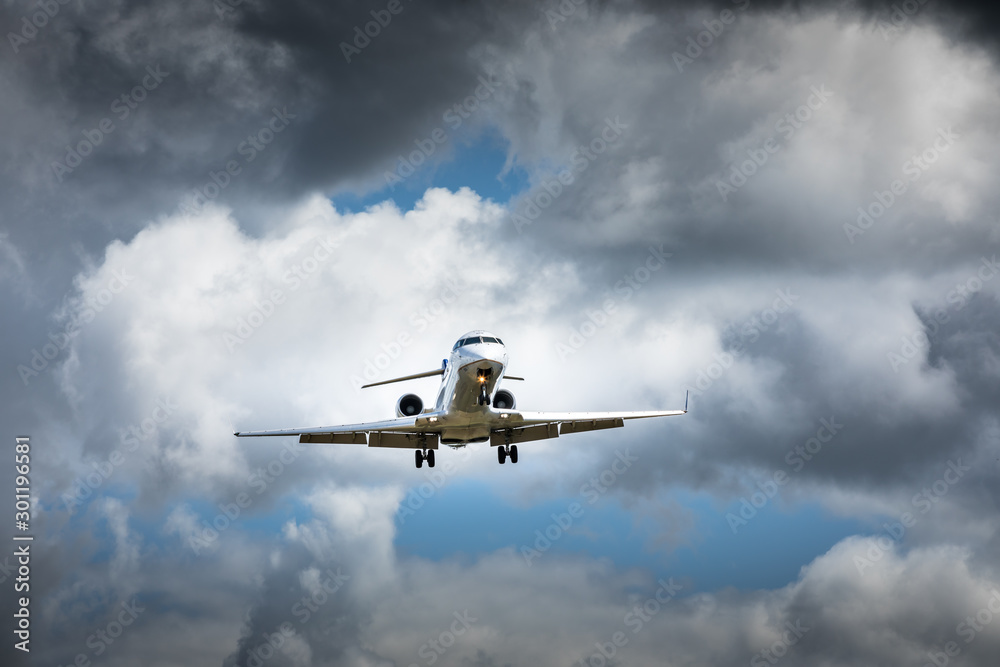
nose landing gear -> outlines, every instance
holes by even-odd
[[[477,379],[480,385],[480,392],[477,401],[478,405],[491,405],[491,400],[487,388],[488,382],[492,375],[492,368],[477,369]]]
[[[486,384],[484,383],[480,385],[480,394],[477,401],[479,405],[490,405],[491,403],[490,398],[487,392]]]

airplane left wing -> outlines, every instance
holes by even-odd
[[[671,411],[630,411],[608,412],[522,412],[518,413],[521,418],[518,423],[525,426],[547,423],[572,424],[579,422],[586,423],[597,421],[620,420],[682,415],[686,414],[687,410],[673,410]]]
[[[535,412],[501,411],[501,420],[506,428],[495,429],[491,436],[491,446],[501,445],[557,437],[565,434],[620,427],[624,427],[624,420],[670,416],[676,416],[686,414],[688,410],[688,396],[686,395],[684,410],[654,411],[582,412]],[[503,417],[504,412],[509,416]]]

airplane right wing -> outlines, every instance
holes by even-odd
[[[423,449],[437,449],[440,426],[436,423],[440,413],[424,413],[419,415],[372,422],[331,426],[260,431],[238,431],[233,434],[238,437],[299,436],[299,443],[318,444],[356,444],[380,447]]]

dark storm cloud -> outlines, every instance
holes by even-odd
[[[348,64],[340,44],[354,40],[355,29],[373,20],[370,7],[359,3],[315,8],[306,3],[244,3],[220,16],[212,2],[189,6],[124,2],[85,9],[69,4],[8,60],[5,72],[22,103],[10,110],[9,133],[21,137],[8,147],[8,161],[18,165],[17,196],[4,197],[17,242],[36,263],[43,256],[38,235],[25,232],[29,225],[46,230],[46,240],[56,235],[81,240],[95,252],[112,229],[133,230],[145,220],[174,210],[198,188],[212,190],[211,173],[223,174],[227,161],[235,159],[243,169],[217,197],[237,206],[246,223],[262,229],[274,201],[296,197],[315,188],[330,190],[349,182],[365,189],[383,185],[382,172],[439,120],[443,110],[472,91],[482,69],[470,55],[485,43],[492,48],[516,48],[526,28],[552,40],[545,13],[519,3],[500,8],[474,3],[402,4],[402,9]],[[52,172],[52,162],[65,161],[66,145],[75,145],[107,117],[116,127],[83,163],[60,181]],[[266,127],[276,107],[296,117],[251,165],[238,150],[248,136]],[[124,120],[110,107],[146,78],[148,65],[169,73]],[[659,149],[687,156],[687,169],[694,169],[706,150],[679,137]],[[572,16],[628,15],[630,5],[617,3],[577,10]],[[16,27],[27,9],[11,5],[2,19]],[[580,133],[600,122],[581,113],[572,123]],[[47,267],[54,275],[67,258],[62,250],[59,262]],[[736,236],[731,240],[737,247],[753,238]],[[667,4],[663,11],[680,11],[685,5]],[[956,13],[979,17],[970,6]],[[684,25],[672,30],[682,39]]]
[[[885,22],[885,30],[891,31],[912,21],[934,21],[954,32],[957,39],[970,38],[984,43],[992,48],[999,46],[997,41],[1000,36],[1000,10],[992,3],[973,0],[959,0],[955,2],[939,2],[935,0],[911,0],[898,2],[882,0],[748,0],[752,7],[774,13],[822,11],[832,9],[843,11],[859,11],[872,20]],[[710,8],[720,11],[734,6],[747,4],[746,0],[714,0],[692,3],[651,0],[641,0],[638,4],[654,10],[668,11],[689,5]]]
[[[443,110],[469,93],[482,69],[468,56],[483,44],[516,47],[525,28],[549,28],[542,10],[518,2],[502,7],[469,2],[435,3],[434,7],[407,3],[348,64],[341,45],[355,40],[355,30],[372,21],[373,8],[361,2],[314,7],[306,3],[242,3],[232,11],[217,12],[218,3],[177,4],[124,2],[85,8],[68,4],[9,58],[3,72],[19,95],[17,107],[9,109],[8,133],[17,140],[7,146],[8,161],[18,166],[20,196],[5,197],[11,222],[20,220],[16,239],[36,258],[35,236],[19,233],[29,222],[53,232],[84,236],[80,226],[97,233],[108,225],[128,230],[143,220],[174,209],[179,200],[210,181],[210,172],[220,172],[229,159],[243,160],[237,150],[246,137],[266,126],[275,107],[296,116],[289,129],[219,195],[219,200],[237,203],[247,212],[270,201],[351,182],[367,187],[382,184],[381,174],[395,156],[437,123]],[[52,162],[65,160],[65,145],[80,142],[104,117],[113,120],[115,129],[78,168],[58,179],[52,172]],[[927,12],[963,21],[977,31],[989,32],[997,10],[974,3],[928,3]],[[120,99],[147,78],[147,65],[169,74],[124,118]],[[7,6],[2,23],[15,28],[30,10],[25,6]],[[629,4],[588,6],[589,15],[629,12]],[[655,7],[677,13],[688,3],[672,3]],[[760,8],[775,12],[786,9],[785,3],[770,3]],[[73,217],[73,226],[63,223],[70,211],[84,213]],[[590,120],[580,117],[579,126],[590,126]]]
[[[283,554],[282,568],[268,573],[259,592],[259,601],[250,612],[237,650],[222,663],[224,667],[243,666],[259,661],[277,665],[295,664],[294,659],[287,658],[288,646],[296,637],[312,650],[322,654],[328,660],[341,660],[345,649],[356,646],[356,638],[365,619],[360,606],[349,596],[350,575],[333,561],[318,562],[304,547],[291,548]],[[301,582],[301,573],[311,569],[314,575],[313,588],[306,588]]]
[[[386,10],[363,3],[245,3],[218,16],[213,4],[121,2],[85,8],[68,5],[7,61],[4,70],[21,103],[8,120],[8,133],[20,136],[7,152],[32,200],[48,201],[49,214],[40,219],[35,205],[16,211],[51,232],[70,232],[82,222],[74,214],[72,227],[63,222],[70,211],[101,209],[89,224],[135,229],[134,224],[176,208],[179,198],[204,185],[233,158],[245,168],[218,197],[218,201],[239,202],[266,187],[266,201],[297,197],[315,188],[330,189],[346,180],[363,181],[382,171],[390,157],[428,129],[450,103],[467,95],[480,73],[466,55],[483,38],[506,43],[516,35],[523,10],[499,14],[486,4],[458,2],[433,5],[405,2],[368,45],[348,63],[341,45],[358,39],[354,34]],[[275,108],[290,117],[291,124],[261,151],[256,165],[244,140],[268,126]],[[99,144],[79,166],[53,170],[52,162],[67,164],[65,145],[75,146],[89,135]],[[0,22],[16,26],[26,9],[7,6]],[[101,119],[111,120],[109,132],[100,132]]]
[[[592,12],[588,20],[556,26],[545,47],[520,57],[518,69],[535,92],[525,100],[509,99],[509,126],[533,129],[523,140],[513,130],[514,149],[529,162],[553,149],[560,155],[560,168],[539,167],[534,188],[512,206],[510,229],[573,256],[601,257],[601,267],[625,268],[626,257],[648,242],[666,242],[676,253],[675,263],[693,271],[780,267],[818,273],[841,269],[949,267],[972,258],[983,247],[994,243],[990,204],[963,214],[977,222],[957,229],[942,226],[942,210],[923,206],[914,192],[931,180],[965,180],[970,162],[986,157],[980,150],[996,120],[977,104],[937,109],[935,123],[899,130],[900,118],[914,117],[913,101],[931,93],[932,81],[944,81],[952,74],[928,71],[929,48],[911,43],[898,49],[865,28],[849,38],[827,13],[809,13],[817,61],[789,59],[782,54],[800,25],[777,13],[773,22],[748,7],[690,65],[676,66],[671,55],[685,51],[685,39],[697,35],[699,27],[663,21],[637,25],[611,57],[645,83],[637,87],[631,78],[606,80],[599,94],[587,74],[608,64],[585,47],[586,39],[606,39],[616,21],[634,15]],[[884,218],[874,193],[885,193],[898,179],[918,184],[894,199]],[[608,118],[621,120],[622,134],[605,146],[601,134]],[[892,62],[880,75],[872,75],[865,54]],[[549,100],[544,120],[526,123],[541,100]],[[926,73],[922,91],[907,68]],[[556,178],[564,166],[574,181],[568,185]],[[860,153],[866,161],[860,172],[852,162]],[[567,65],[579,59],[591,65],[587,70]],[[907,253],[895,252],[901,242],[907,244]],[[848,10],[839,17],[862,19]],[[708,9],[698,13],[715,20]],[[921,161],[926,152],[934,162]]]

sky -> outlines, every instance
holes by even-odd
[[[818,2],[565,0],[545,2],[69,1],[1,4],[0,281],[4,316],[0,412],[10,452],[28,436],[29,528],[7,519],[4,534],[31,537],[28,575],[18,574],[17,540],[0,551],[3,665],[597,667],[638,665],[993,666],[1000,651],[1000,212],[1000,12],[995,5],[935,0]],[[438,451],[436,468],[415,469],[410,451],[232,437],[232,432],[389,419],[402,392],[434,398],[436,377],[362,390],[360,384],[438,368],[460,335],[485,328],[505,340],[518,410],[677,410],[691,394],[688,414],[521,445],[519,463],[500,466],[487,444]],[[10,459],[0,470],[8,511],[14,515],[18,470]],[[16,614],[27,607],[30,653],[17,649]]]

